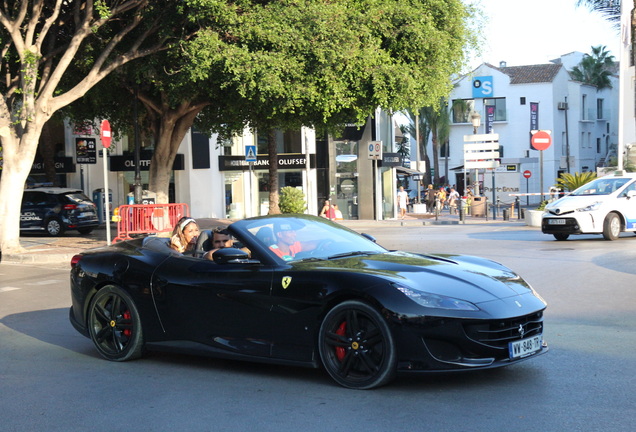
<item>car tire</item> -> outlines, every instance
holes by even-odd
[[[120,288],[110,284],[99,290],[92,299],[89,306],[87,323],[90,337],[100,354],[105,358],[112,361],[126,361],[140,358],[143,352],[143,337],[141,321],[138,310],[129,294]]]
[[[327,313],[321,325],[318,338],[319,352],[323,365],[331,377],[339,384],[347,388],[356,389],[371,389],[386,384],[394,379],[397,371],[397,358],[394,341],[388,324],[384,317],[374,308],[368,304],[357,300],[351,300],[339,304]]]
[[[556,240],[559,241],[564,241],[568,239],[569,238],[569,234],[557,233],[558,234],[553,234]]]
[[[45,227],[46,231],[49,236],[56,237],[61,235],[65,232],[64,227],[60,220],[56,218],[51,218],[46,221]]]
[[[91,233],[92,232],[94,228],[92,227],[88,228],[80,228],[79,227],[78,232],[83,235],[87,235]]]
[[[603,224],[603,237],[607,240],[615,240],[619,237],[621,230],[621,223],[620,219],[616,213],[609,213],[606,217]]]

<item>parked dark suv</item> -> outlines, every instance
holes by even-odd
[[[82,234],[88,234],[99,225],[96,205],[80,190],[50,187],[44,188],[25,189],[21,207],[20,230],[24,231],[45,230],[50,236],[58,236],[70,229],[76,229]]]

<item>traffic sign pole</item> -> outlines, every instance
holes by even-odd
[[[105,218],[107,245],[110,245],[111,241],[110,220],[110,211],[109,207],[110,203],[109,199],[110,195],[109,191],[108,176],[107,167],[108,169],[107,154],[107,150],[111,144],[111,130],[109,120],[103,120],[101,123],[101,130],[100,135],[103,147],[104,181],[104,196],[103,203],[105,214],[104,213]]]
[[[543,169],[543,151],[549,148],[552,143],[551,131],[543,130],[534,130],[536,131],[531,131],[532,135],[531,140],[531,144],[535,149],[540,151],[540,178],[541,198],[541,202],[543,202],[543,180],[544,176]]]

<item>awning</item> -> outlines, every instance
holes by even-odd
[[[452,168],[449,169],[452,171],[462,170],[464,169],[464,165],[462,165]]]
[[[425,174],[421,172],[416,170],[401,166],[397,166],[399,167],[395,167],[397,171],[405,174],[410,176],[411,175],[423,175]]]

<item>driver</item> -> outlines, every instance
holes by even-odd
[[[269,246],[270,250],[285,261],[289,261],[293,259],[297,253],[303,250],[302,245],[296,238],[296,232],[288,222],[276,222],[274,225],[274,233],[276,244]]]

